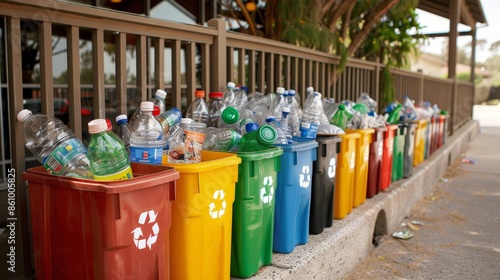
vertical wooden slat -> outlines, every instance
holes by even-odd
[[[246,68],[245,61],[245,49],[239,49],[238,54],[238,83],[243,86],[246,86],[246,81],[245,79],[246,75],[245,66]]]
[[[313,87],[317,90],[317,84],[314,84],[313,77],[312,79],[313,75],[312,70],[313,70],[312,65],[312,61],[307,59],[304,59],[305,73],[306,87],[312,86]]]
[[[25,151],[22,125],[16,121],[11,121],[10,133],[10,141],[12,160],[11,168],[15,169],[16,189],[16,206],[15,217],[9,217],[7,220],[11,218],[17,219],[16,234],[16,270],[18,275],[25,275],[23,278],[32,274],[30,245],[27,208],[27,188],[22,178],[22,174],[25,170]],[[21,36],[20,19],[8,17],[6,29],[7,43],[7,58],[9,109],[9,114],[10,120],[15,120],[17,115],[23,108],[22,69],[21,46]]]
[[[272,91],[273,90],[269,88],[269,84],[266,89],[266,85],[265,78],[266,57],[265,53],[263,51],[259,51],[258,54],[257,83],[258,87],[258,91],[265,94],[266,93],[271,93]]]
[[[52,27],[51,23],[47,22],[41,22],[39,25],[39,40],[40,68],[41,104],[41,112],[47,115],[54,116],[54,103],[52,100],[54,99],[53,88],[53,76],[52,53]]]
[[[181,98],[182,94],[181,83],[181,42],[178,40],[174,40],[172,47],[172,59],[171,57],[172,63],[172,106],[181,109]],[[195,94],[193,92],[187,94]]]
[[[210,92],[210,62],[210,46],[207,44],[202,44],[201,47],[201,65],[202,69],[201,71],[202,79],[201,77],[202,88],[208,92]]]
[[[128,114],[127,109],[127,81],[126,58],[126,34],[121,32],[115,35],[116,66],[115,64],[116,72],[116,76],[115,80],[116,92],[117,102],[118,100],[117,109],[119,114]]]
[[[319,63],[319,82],[321,91],[320,91],[324,97],[326,93],[325,84],[325,64],[323,63]]]
[[[292,58],[291,59],[291,87],[292,87],[298,91],[298,95],[301,95],[302,92],[305,91],[305,87],[304,83],[301,83],[299,75],[299,58],[295,57],[294,57]]]
[[[79,28],[75,26],[70,26],[67,31],[67,45],[68,53],[67,51],[68,71],[68,84],[69,120],[69,126],[74,132],[79,139],[82,139],[81,102],[81,91],[80,68],[79,39],[80,41]]]
[[[139,35],[137,39],[137,63],[136,67],[137,75],[137,89],[139,93],[141,101],[147,100],[147,64],[148,66],[147,59],[147,38],[143,35]]]
[[[298,59],[297,63],[298,65],[298,73],[299,77],[298,78],[300,86],[300,90],[299,93],[301,97],[301,102],[302,102],[301,106],[303,106],[305,101],[306,88],[309,86],[306,81],[306,73],[305,60],[303,59]]]
[[[248,68],[248,87],[249,93],[255,93],[256,91],[256,70],[257,72],[256,65],[256,51],[252,50],[249,50],[248,53],[249,57]]]
[[[325,75],[326,83],[326,89],[325,96],[328,97],[332,97],[332,93],[331,78],[332,73],[331,72],[332,66],[331,64],[327,64],[325,70],[326,71]]]
[[[266,53],[266,60],[265,58],[266,66],[266,77],[267,91],[270,93],[275,92],[276,88],[274,80],[274,57],[273,53]]]
[[[276,87],[284,87],[283,80],[283,56],[278,54],[279,55],[274,55],[275,60],[274,61],[275,64],[274,69],[274,83]]]
[[[229,82],[236,82],[234,79],[234,48],[230,47],[228,47],[227,50],[227,64],[226,69],[227,67],[226,80]]]
[[[104,71],[104,33],[102,29],[97,29],[92,31],[92,46],[93,68],[93,94],[94,118],[105,118],[105,103],[104,80],[105,76]]]
[[[319,62],[313,62],[313,79],[315,86],[315,88],[319,88],[316,90],[318,91],[320,90],[319,77]]]
[[[155,58],[155,85],[156,89],[160,89],[164,90],[165,88],[165,39],[161,38],[157,38],[154,40]]]
[[[194,98],[194,93],[196,89],[196,52],[195,48],[196,46],[194,42],[189,42],[186,46],[186,67],[187,95],[187,104],[191,104],[193,102]],[[205,97],[208,97],[208,93],[206,93]]]
[[[285,71],[283,72],[284,78],[284,84],[285,88],[291,89],[291,81],[292,77],[290,76],[291,74],[290,58],[289,56],[285,56],[283,62],[284,66],[283,70]],[[298,89],[294,87],[293,89],[297,90],[295,89]]]

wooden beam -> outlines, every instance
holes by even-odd
[[[429,38],[444,37],[448,37],[450,33],[448,32],[443,32],[439,33],[432,33],[417,35],[420,36],[425,36]],[[470,36],[472,35],[472,31],[460,31],[462,32],[457,32],[457,36]],[[415,34],[414,36],[416,36]]]
[[[472,33],[473,31],[471,46],[471,67],[470,80],[473,84],[475,80],[475,75],[476,57],[476,46],[477,42],[476,35],[476,29],[473,29]]]
[[[460,17],[460,6],[461,0],[450,0],[450,32],[449,37],[448,72],[448,78],[456,78],[457,50],[457,36],[458,34],[457,29],[458,21]]]
[[[463,22],[469,26],[473,29],[475,29],[476,22],[469,8],[469,6],[467,6],[466,0],[461,0],[460,7],[461,22]]]

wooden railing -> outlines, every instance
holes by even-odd
[[[337,76],[339,57],[325,53],[271,40],[226,31],[226,24],[222,19],[211,20],[207,27],[181,24],[82,5],[56,1],[27,0],[21,1],[8,0],[0,2],[0,17],[5,23],[4,29],[6,57],[7,85],[0,84],[0,90],[8,90],[8,123],[6,113],[2,114],[1,160],[2,170],[11,167],[16,170],[19,227],[17,228],[19,241],[19,275],[31,275],[26,195],[28,190],[21,177],[28,159],[23,143],[22,126],[15,122],[17,113],[23,109],[23,98],[28,87],[23,84],[22,53],[22,37],[27,31],[22,27],[28,23],[36,28],[30,32],[37,34],[39,49],[40,83],[32,86],[41,101],[41,112],[53,116],[55,110],[53,101],[55,97],[67,98],[69,111],[68,125],[80,139],[85,134],[87,123],[92,118],[113,118],[119,114],[127,114],[136,107],[139,101],[149,99],[156,88],[166,89],[168,93],[168,106],[184,108],[193,100],[195,88],[209,91],[221,91],[230,80],[248,86],[250,92],[271,93],[278,86],[297,89],[303,102],[306,86],[312,86],[326,97],[331,97],[338,101],[346,99],[356,101],[360,93],[367,92],[374,100],[379,100],[380,81],[382,64],[350,58],[344,71]],[[458,83],[454,80],[438,79],[407,71],[393,70],[396,99],[401,101],[405,94],[416,100],[428,100],[451,113],[451,132],[471,118],[474,87],[471,83]],[[52,74],[54,69],[52,43],[55,37],[66,39],[67,84],[54,84]],[[81,84],[80,43],[85,41],[91,44],[93,82],[90,86]],[[112,45],[115,59],[114,83],[105,83],[105,45]],[[127,70],[130,66],[136,69],[136,83],[127,82]],[[131,48],[136,54],[131,61],[126,54]],[[90,116],[82,116],[82,109],[89,109]],[[6,185],[6,174],[2,172],[2,180]]]

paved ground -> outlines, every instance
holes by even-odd
[[[424,223],[419,230],[413,231],[414,237],[408,240],[404,240],[387,237],[373,252],[371,256],[357,267],[345,280],[357,279],[500,279],[500,128],[483,128],[481,133],[474,138],[464,156],[477,160],[477,164],[462,163],[462,158],[457,158],[446,172],[443,178],[423,200],[416,204],[411,213],[403,222],[408,223],[414,220]],[[409,228],[401,226],[396,231]]]

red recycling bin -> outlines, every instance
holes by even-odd
[[[383,142],[382,168],[380,182],[380,190],[382,191],[386,189],[390,186],[391,182],[392,170],[393,144],[393,139],[395,135],[395,132],[399,126],[395,125],[389,125],[384,133]]]
[[[163,166],[132,163],[134,179],[118,181],[96,181],[49,175],[43,167],[32,168],[23,173],[23,179],[27,181],[29,186],[29,197],[36,278],[45,279],[168,279],[169,275],[168,259],[169,231],[171,220],[171,201],[175,199],[175,180],[179,178],[179,173],[172,168]]]
[[[388,129],[385,127],[381,128],[375,128],[374,127],[375,131],[372,135],[372,141],[370,145],[369,152],[369,157],[367,187],[366,197],[371,198],[378,194],[380,190],[380,183],[382,172],[382,160],[383,152],[384,136],[384,132]]]
[[[445,123],[447,116],[443,115],[439,115],[438,118],[438,130],[437,135],[436,148],[440,148],[444,143],[444,139],[446,135],[445,136],[446,131],[445,127]]]

